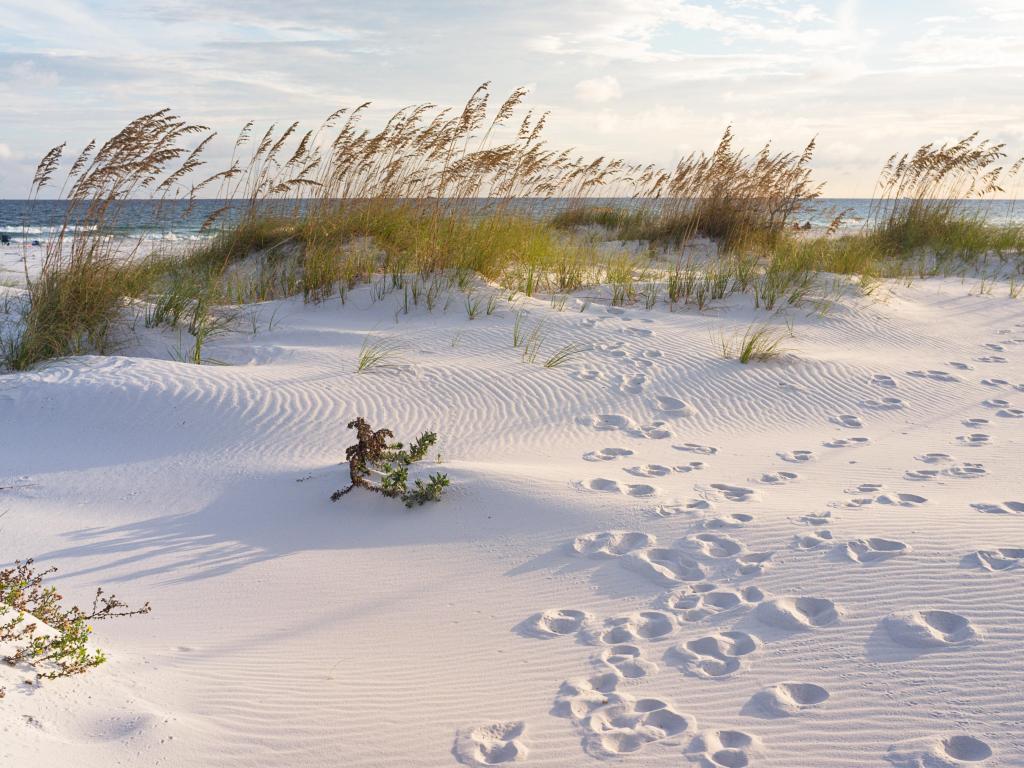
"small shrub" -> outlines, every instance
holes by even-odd
[[[67,609],[62,603],[62,597],[53,586],[43,586],[44,579],[58,569],[36,570],[31,558],[0,571],[0,642],[5,650],[4,660],[11,665],[24,663],[36,670],[37,678],[52,679],[80,674],[107,661],[102,650],[89,651],[88,644],[93,621],[144,614],[151,612],[149,602],[137,609],[132,609],[113,595],[106,596],[101,588],[97,589],[91,609],[86,611],[74,606]]]
[[[416,479],[412,490],[408,490],[408,469],[410,465],[422,459],[437,440],[437,433],[425,432],[406,448],[401,442],[389,443],[389,439],[393,438],[393,432],[388,429],[373,430],[369,423],[360,417],[350,422],[347,427],[357,431],[357,443],[346,449],[346,459],[349,465],[351,483],[348,487],[334,492],[330,499],[335,502],[357,486],[382,494],[390,498],[401,498],[408,508],[429,501],[439,501],[443,490],[451,484],[444,473],[432,473],[426,482]]]

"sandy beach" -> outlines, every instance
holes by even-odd
[[[742,294],[704,314],[612,307],[599,295],[570,297],[562,312],[545,300],[520,298],[472,321],[460,308],[396,316],[395,296],[374,302],[366,285],[339,302],[305,306],[298,299],[256,305],[257,332],[218,336],[206,353],[227,365],[187,365],[169,359],[175,333],[141,329],[119,356],[73,358],[0,378],[0,512],[5,548],[57,566],[62,594],[85,602],[99,583],[130,602],[152,601],[153,614],[95,629],[111,661],[82,677],[27,686],[23,670],[1,667],[0,760],[6,765],[150,765],[440,766],[448,764],[578,766],[626,757],[631,765],[776,766],[1022,766],[1024,510],[1019,461],[1024,410],[1024,309],[1004,296],[980,295],[971,281],[934,278],[845,299],[824,316],[793,309],[786,355],[749,367],[722,357],[718,338],[747,326],[755,312]],[[346,422],[358,416],[398,429],[399,440],[434,429],[440,466],[453,481],[443,502],[413,509],[359,490],[332,504],[329,494],[345,483]],[[510,342],[516,311],[547,328],[546,350],[575,341],[592,349],[562,368],[526,364]],[[355,361],[366,334],[402,341],[402,367],[356,375]]]

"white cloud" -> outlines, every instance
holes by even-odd
[[[602,103],[622,97],[622,90],[619,82],[614,76],[606,75],[601,77],[584,80],[577,83],[575,87],[576,98],[581,101],[593,103]]]
[[[496,100],[520,84],[535,83],[526,108],[551,112],[546,138],[550,147],[576,146],[580,153],[671,165],[682,151],[712,148],[726,124],[733,124],[740,144],[753,149],[769,139],[781,150],[800,150],[811,135],[820,135],[815,177],[831,182],[827,194],[870,194],[879,165],[894,151],[975,129],[1011,142],[1010,151],[1019,154],[1024,137],[1024,109],[1012,97],[1024,61],[1023,0],[934,0],[924,5],[885,0],[540,0],[479,4],[440,0],[429,3],[301,0],[139,0],[132,4],[85,0],[0,0],[9,27],[18,31],[0,43],[0,100],[3,104],[0,197],[22,195],[31,177],[31,160],[65,139],[72,148],[109,136],[137,114],[166,106],[221,133],[212,150],[211,167],[230,152],[230,138],[251,117],[262,126],[299,120],[308,128],[338,107],[374,101],[362,124],[375,129],[398,107],[428,101],[457,109],[480,81],[492,80]]]

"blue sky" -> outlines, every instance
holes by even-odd
[[[72,148],[111,134],[132,117],[165,106],[221,132],[223,151],[245,121],[316,123],[337,107],[373,100],[370,125],[398,107],[424,101],[457,106],[485,79],[499,96],[521,84],[530,88],[529,106],[550,111],[548,139],[555,146],[574,146],[584,153],[668,164],[693,149],[711,149],[726,125],[732,124],[742,146],[753,149],[770,139],[777,148],[799,150],[813,135],[819,138],[814,167],[829,196],[870,195],[878,169],[888,156],[928,141],[954,139],[975,130],[1024,151],[1024,0],[725,0],[706,2],[595,0],[489,2],[312,2],[308,0],[175,0],[119,2],[72,0],[0,0],[0,198],[24,197],[37,159],[48,147],[66,140]]]

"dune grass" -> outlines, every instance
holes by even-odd
[[[451,306],[453,290],[462,291],[468,316],[493,312],[497,302],[471,294],[480,279],[510,296],[550,296],[554,307],[578,290],[607,285],[611,304],[705,308],[737,292],[749,294],[760,309],[802,304],[824,291],[825,275],[855,276],[862,287],[884,278],[950,274],[995,257],[1019,277],[1024,233],[1020,227],[994,226],[958,201],[1002,194],[1021,164],[1004,169],[1005,147],[970,136],[960,142],[893,156],[884,168],[868,228],[856,234],[811,236],[792,232],[798,215],[822,190],[812,177],[813,140],[799,153],[744,152],[728,129],[713,152],[690,154],[669,170],[607,158],[589,160],[545,144],[545,116],[519,112],[525,91],[518,89],[492,111],[486,83],[456,112],[424,104],[400,110],[377,132],[358,127],[365,107],[336,111],[317,129],[301,132],[296,124],[254,135],[252,122],[242,129],[228,167],[202,176],[203,154],[214,135],[164,110],[138,118],[101,146],[91,144],[72,162],[58,191],[70,205],[60,233],[48,242],[41,273],[29,281],[17,330],[4,335],[3,364],[19,371],[49,359],[84,352],[110,353],[122,339],[125,307],[142,305],[146,327],[177,327],[216,307],[300,295],[308,302],[344,301],[351,288],[369,282],[374,302],[399,292],[402,313],[423,305],[428,311]],[[131,197],[190,201],[202,193],[229,201],[203,224],[209,237],[183,252],[143,255],[139,245],[108,237]],[[33,181],[31,198],[51,185],[63,166],[63,144],[43,157]],[[641,241],[643,248],[616,247],[615,241]]]
[[[357,358],[356,373],[364,373],[381,370],[392,370],[401,368],[403,364],[402,352],[406,348],[399,340],[387,338],[373,338],[368,334],[363,340]]]
[[[785,352],[783,341],[789,334],[765,324],[752,324],[740,335],[728,337],[723,333],[720,339],[720,344],[723,357],[727,359],[737,359],[740,363],[745,364],[752,362],[762,362],[775,359]]]

